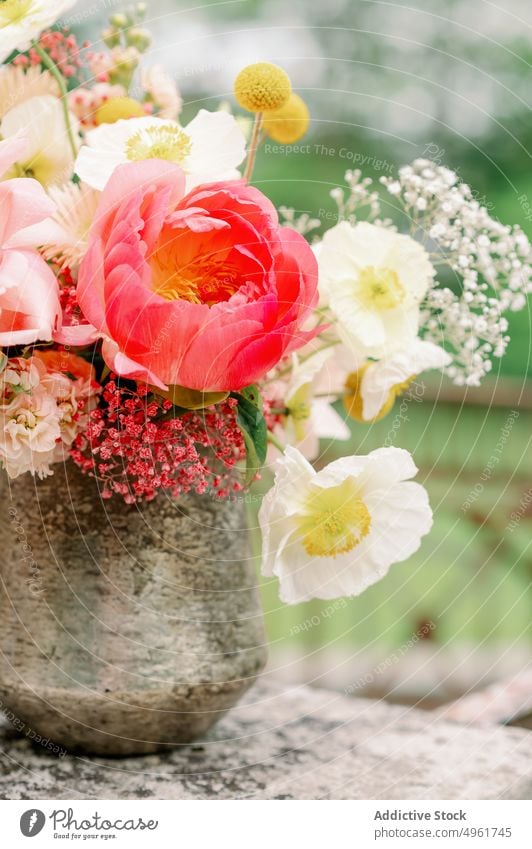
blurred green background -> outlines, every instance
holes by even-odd
[[[209,3],[151,0],[146,20],[156,39],[147,63],[161,62],[175,75],[185,101],[184,122],[200,107],[216,108],[220,100],[231,100],[232,79],[244,64],[262,59],[277,62],[289,71],[295,89],[309,102],[313,125],[299,152],[265,150],[259,155],[254,182],[275,201],[324,219],[335,208],[328,192],[344,183],[345,169],[359,166],[371,178],[394,174],[400,164],[424,155],[457,170],[495,217],[506,223],[518,223],[532,237],[532,193],[530,95],[532,88],[532,10],[529,0],[510,0],[498,6],[486,0],[432,0],[416,10],[411,3],[370,0],[243,0]],[[427,381],[422,402],[411,402],[396,427],[397,410],[374,427],[353,426],[350,450],[368,451],[387,442],[412,450],[435,511],[435,526],[418,554],[407,563],[396,565],[385,579],[362,596],[331,609],[321,601],[288,609],[278,601],[276,582],[266,581],[263,589],[273,666],[290,676],[347,686],[368,663],[400,648],[424,622],[432,623],[428,640],[420,640],[401,662],[390,664],[399,676],[373,676],[368,692],[442,698],[514,670],[531,658],[532,488],[530,356],[530,308],[511,318],[511,342],[506,359],[494,363],[493,375],[481,390],[457,391],[440,380]],[[76,31],[96,42],[107,14],[122,7],[103,2],[79,5]],[[322,463],[346,450],[345,446],[323,445]],[[409,664],[416,655],[415,687],[409,680]],[[425,656],[430,658],[430,672],[422,671]],[[483,472],[495,452],[497,461]]]

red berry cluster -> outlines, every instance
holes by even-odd
[[[82,46],[78,45],[76,37],[65,27],[61,30],[49,30],[42,33],[38,41],[39,47],[46,52],[66,79],[75,77],[84,64],[80,56],[81,48],[88,48],[88,42],[84,42]],[[14,64],[19,65],[25,68],[31,65],[41,65],[42,59],[34,48],[30,48],[27,54],[21,54],[14,58]]]
[[[244,488],[236,464],[245,458],[245,445],[236,418],[237,400],[230,398],[214,407],[178,415],[170,401],[150,393],[148,387],[139,386],[134,390],[119,384],[112,374],[103,391],[100,406],[91,412],[89,425],[76,439],[71,450],[71,457],[82,470],[101,481],[101,496],[108,499],[114,493],[121,495],[127,503],[153,499],[159,490],[166,490],[174,497],[191,492],[202,494],[209,491],[221,499]]]
[[[62,310],[62,324],[63,328],[88,324],[82,312],[77,299],[77,295],[76,286],[71,276],[69,269],[65,268],[61,272],[57,272],[60,278],[61,285],[59,298]]]

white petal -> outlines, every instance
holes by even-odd
[[[334,355],[334,348],[327,348],[318,351],[300,362],[298,355],[294,354],[292,360],[292,368],[290,380],[286,393],[286,399],[287,403],[301,387],[311,384],[324,367],[327,361]]]
[[[283,515],[292,515],[298,512],[301,502],[301,497],[309,481],[316,478],[316,473],[310,464],[297,449],[292,446],[287,446],[283,455],[275,464],[275,478],[274,485],[264,497],[259,514],[259,519],[266,522],[272,517]]]
[[[377,490],[363,497],[372,517],[372,530],[364,542],[371,545],[371,555],[374,561],[384,566],[403,561],[412,555],[420,546],[422,537],[431,530],[433,519],[427,493],[423,486],[414,482],[409,481],[399,483],[387,489]]]
[[[82,181],[92,188],[102,191],[116,167],[128,160],[118,151],[110,152],[83,145],[79,152],[74,167],[74,171]]]
[[[418,470],[409,451],[401,448],[389,446],[376,449],[367,455],[367,462],[364,469],[364,491],[389,486],[396,483],[409,480],[417,474]]]
[[[315,433],[321,438],[327,439],[348,440],[351,435],[350,429],[346,422],[329,403],[326,399],[316,399],[313,403],[311,416]]]
[[[428,369],[441,368],[449,364],[451,358],[443,349],[432,343],[416,339],[410,346],[393,354],[389,357],[377,362],[371,363],[364,372],[361,387],[361,392],[363,404],[363,415],[366,420],[371,420],[377,415],[387,401],[391,390],[396,386]]]
[[[26,142],[26,148],[18,161],[24,163],[30,163],[35,172],[35,177],[46,185],[67,181],[71,177],[73,157],[60,100],[50,95],[43,95],[30,98],[14,107],[3,117],[0,129],[5,138],[16,136],[22,131]],[[74,141],[79,140],[78,131],[78,123],[74,115],[69,115]]]
[[[128,140],[137,133],[147,129],[165,126],[178,127],[177,122],[147,116],[138,118],[121,119],[111,124],[103,124],[86,132],[86,143],[91,147],[108,152],[120,152],[125,158],[125,150]]]
[[[228,174],[234,175],[236,167],[241,164],[246,154],[246,139],[234,117],[224,111],[210,112],[202,109],[184,129],[191,141],[191,152],[183,164],[188,175],[187,189],[204,182],[226,179]]]
[[[0,61],[3,62],[12,51],[16,49],[23,51],[30,47],[30,42],[44,30],[50,27],[59,19],[61,15],[75,4],[76,0],[57,0],[45,2],[41,0],[33,0],[26,8],[22,6],[20,15],[10,23],[5,23],[0,29]]]

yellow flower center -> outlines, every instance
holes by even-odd
[[[405,298],[405,291],[396,272],[390,268],[384,267],[367,266],[360,270],[357,295],[365,307],[373,310],[384,311],[397,307]]]
[[[306,437],[306,423],[310,417],[311,413],[310,393],[311,389],[311,384],[306,384],[297,390],[287,403],[287,407],[289,415],[293,422],[296,440],[300,442]]]
[[[3,0],[0,3],[0,27],[5,27],[20,22],[30,10],[33,4],[33,0]]]
[[[35,179],[44,186],[52,185],[57,182],[61,175],[58,169],[57,161],[50,157],[49,157],[44,150],[37,152],[34,157],[30,160],[18,162],[13,165],[4,176],[4,179],[27,177]]]
[[[355,481],[350,478],[338,485],[324,489],[315,487],[305,501],[304,514],[300,519],[298,529],[302,544],[309,556],[332,557],[351,551],[369,533],[371,525],[371,516],[364,502],[360,497]]]
[[[136,161],[153,158],[162,159],[182,165],[191,152],[192,146],[191,139],[180,127],[168,126],[155,126],[140,130],[128,139],[126,145],[126,155],[129,160]]]
[[[206,253],[197,257],[185,254],[190,248],[190,244],[185,245],[171,227],[162,230],[158,241],[149,258],[152,277],[151,282],[152,289],[163,298],[170,301],[178,299],[210,306],[220,302],[229,300],[239,289],[241,282],[237,271],[223,254],[222,250]],[[201,235],[197,238],[201,241]]]
[[[14,417],[11,419],[18,425],[25,428],[30,430],[34,429],[37,425],[37,418],[31,410],[25,410],[20,412]]]

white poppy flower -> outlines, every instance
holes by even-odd
[[[51,95],[44,95],[29,98],[8,111],[1,120],[0,133],[6,139],[23,134],[26,141],[22,158],[4,175],[3,179],[21,176],[33,177],[46,187],[70,180],[74,160],[66,127],[62,104],[59,99]],[[74,138],[77,138],[78,125],[75,116],[69,115]]]
[[[417,335],[419,320],[419,305],[427,291],[435,271],[425,250],[418,242],[408,236],[364,222],[352,225],[344,221],[326,232],[318,253],[321,296],[332,311],[340,338],[356,355],[379,358],[407,345]]]
[[[451,356],[440,347],[430,342],[416,339],[409,347],[379,361],[368,362],[357,371],[349,375],[346,385],[354,392],[351,397],[347,396],[347,405],[352,418],[362,421],[371,421],[383,417],[391,409],[396,398],[403,393],[421,372],[432,369],[443,368],[451,362]]]
[[[99,126],[86,134],[86,144],[81,147],[74,169],[81,180],[96,189],[103,190],[114,169],[119,165],[127,162],[156,158],[167,160],[180,165],[187,175],[187,191],[202,183],[239,178],[240,174],[236,169],[246,156],[246,140],[241,130],[233,117],[224,112],[209,112],[201,109],[194,119],[184,128],[174,121],[153,117],[133,118]]]
[[[296,603],[314,598],[328,599],[359,594],[385,576],[392,564],[407,559],[419,548],[421,539],[432,527],[432,515],[426,491],[422,486],[409,480],[418,472],[410,455],[406,450],[391,447],[378,449],[365,456],[354,456],[338,459],[317,473],[296,449],[289,447],[278,462],[274,485],[264,498],[259,515],[263,541],[263,575],[279,577],[281,598],[288,603]]]
[[[292,371],[284,396],[284,403],[288,413],[283,419],[282,437],[286,443],[297,447],[306,458],[313,459],[319,454],[319,438],[346,440],[350,437],[349,427],[331,405],[335,396],[314,398],[317,379],[323,387],[327,382],[327,365],[334,352],[332,348],[320,350],[303,360],[299,359],[297,354],[292,354]]]
[[[60,18],[62,14],[75,5],[76,0],[3,0],[0,4],[0,62],[4,61],[11,52],[16,49],[23,51],[29,47],[31,41],[39,35],[41,31],[50,27]]]

